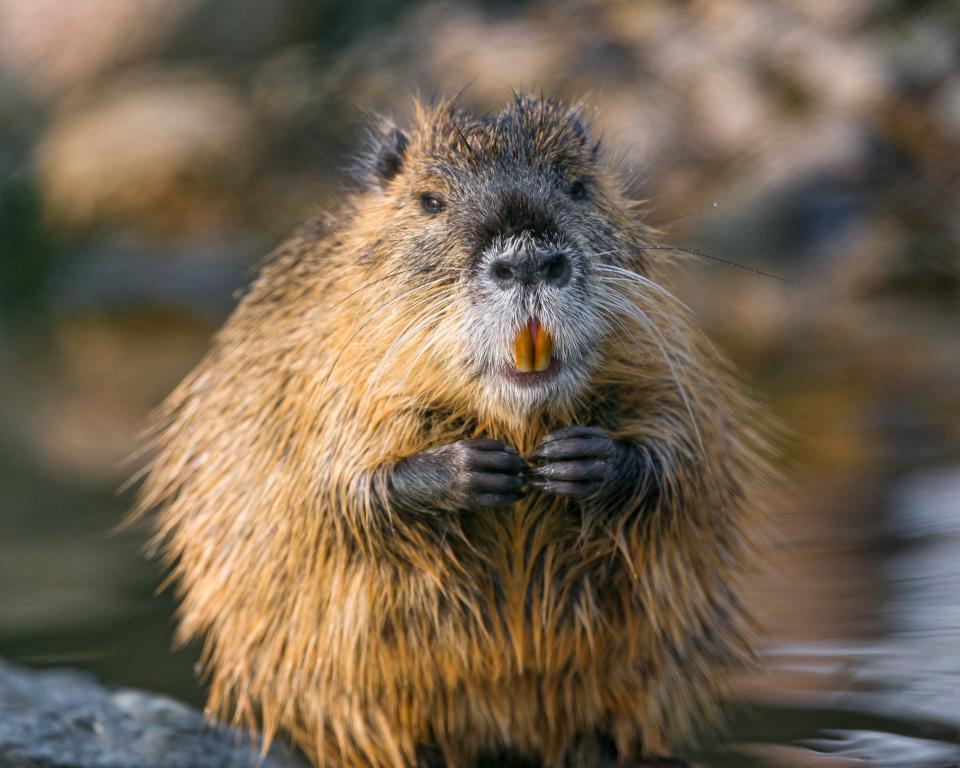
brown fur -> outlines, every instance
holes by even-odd
[[[433,745],[453,767],[504,747],[539,757],[546,766],[593,764],[604,738],[614,743],[621,761],[664,752],[714,713],[716,697],[726,690],[729,671],[750,655],[748,622],[736,596],[756,527],[753,505],[764,462],[756,409],[675,300],[659,290],[618,287],[625,299],[645,310],[650,327],[626,316],[605,341],[589,387],[577,396],[524,415],[508,411],[486,398],[458,359],[457,303],[444,292],[457,284],[457,247],[416,293],[405,263],[425,225],[398,201],[437,156],[468,166],[476,161],[453,106],[417,109],[405,170],[382,189],[352,195],[336,218],[302,232],[281,248],[248,291],[206,357],[164,404],[156,420],[158,452],[142,491],[140,510],[154,509],[181,601],[179,640],[202,636],[212,711],[272,734],[285,729],[316,765],[398,768],[414,764],[417,745]],[[640,495],[602,513],[536,491],[508,509],[466,515],[443,528],[397,516],[376,520],[373,477],[400,457],[467,437],[499,438],[527,455],[549,431],[571,424],[596,424],[614,435],[652,443],[670,468],[659,502],[642,510]],[[642,251],[651,236],[611,171],[598,176],[601,212],[615,226],[629,269],[661,283],[661,251]],[[562,151],[567,141],[552,102],[528,102],[530,139],[543,158]],[[470,146],[495,155],[498,145],[482,125],[470,125]]]

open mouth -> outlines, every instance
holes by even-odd
[[[507,374],[513,381],[524,384],[534,384],[547,380],[553,376],[558,366],[553,357],[553,341],[551,335],[536,318],[532,318],[517,331],[514,338],[514,367],[507,370]]]

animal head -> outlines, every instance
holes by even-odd
[[[614,287],[618,272],[642,273],[641,236],[633,207],[578,107],[568,108],[556,100],[518,96],[501,112],[477,117],[461,111],[448,102],[432,108],[417,106],[411,128],[404,130],[386,119],[378,124],[360,167],[366,190],[358,206],[375,205],[379,230],[369,256],[371,262],[421,288],[409,291],[403,306],[419,305],[408,317],[420,345],[458,381],[466,374],[489,400],[518,415],[551,403],[570,402],[586,385],[603,360],[603,345],[622,322],[624,293]]]

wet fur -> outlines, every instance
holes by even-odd
[[[641,225],[639,205],[626,197],[577,112],[552,101],[520,97],[499,115],[473,119],[449,103],[417,108],[409,137],[388,123],[379,126],[366,164],[367,184],[334,216],[305,228],[274,255],[219,334],[209,354],[163,405],[155,421],[157,454],[142,489],[139,511],[153,510],[181,601],[179,639],[202,637],[211,711],[268,733],[285,729],[318,766],[404,767],[433,755],[456,767],[505,750],[551,766],[586,765],[663,753],[715,713],[715,698],[726,690],[728,672],[750,656],[749,623],[736,596],[755,533],[754,490],[764,475],[758,412],[677,301],[662,288],[660,251],[643,252],[652,234]],[[592,424],[641,447],[651,470],[632,491],[602,506],[533,492],[512,507],[463,515],[391,510],[374,480],[402,457],[469,437],[497,438],[527,456],[552,430],[572,424]],[[590,198],[579,208],[553,202],[581,256],[581,300],[545,316],[571,366],[568,378],[541,392],[516,395],[483,367],[509,345],[508,322],[485,326],[475,273],[495,235],[513,235],[498,214],[534,226],[515,212],[454,207],[481,176],[490,186],[539,183],[554,201],[570,179],[589,178]],[[418,206],[422,191],[439,187],[449,201],[448,211],[432,218]],[[489,238],[466,220],[492,221]]]

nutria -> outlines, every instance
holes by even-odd
[[[757,408],[661,281],[665,250],[653,249],[640,204],[628,197],[579,107],[519,95],[499,114],[474,117],[451,102],[416,107],[408,132],[382,119],[360,164],[362,186],[335,213],[306,227],[273,255],[218,335],[212,350],[162,406],[156,421],[157,452],[143,487],[139,510],[153,510],[181,600],[179,639],[203,636],[210,711],[273,734],[284,730],[318,767],[468,766],[500,756],[545,766],[635,765],[662,754],[713,716],[733,670],[750,655],[750,626],[736,589],[750,559],[764,453]]]

